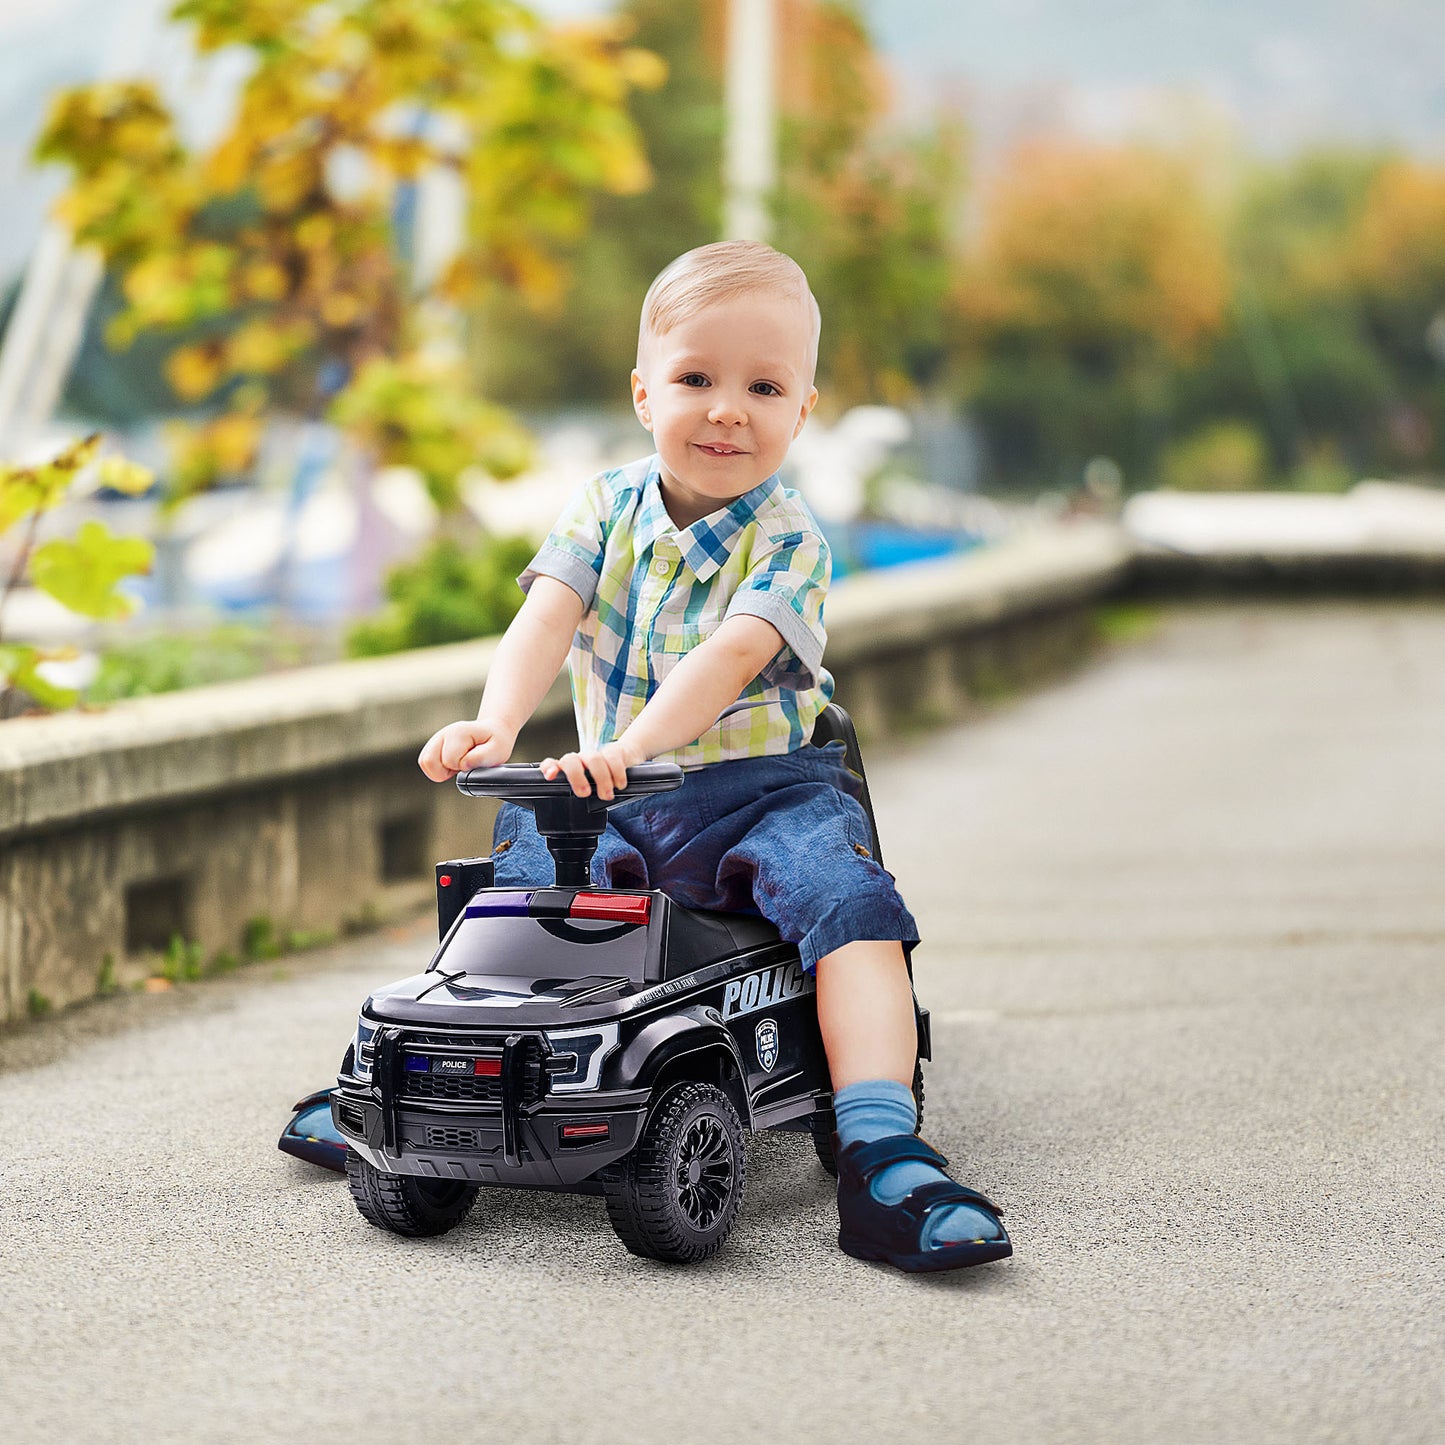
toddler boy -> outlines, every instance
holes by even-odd
[[[567,776],[575,795],[611,799],[632,766],[653,759],[677,762],[686,772],[682,788],[613,807],[592,863],[597,887],[660,887],[687,907],[761,912],[799,949],[805,970],[816,971],[819,1022],[833,1083],[838,1135],[840,1245],[851,1254],[913,1270],[955,1269],[1012,1253],[996,1205],[943,1174],[944,1159],[914,1135],[915,1014],[905,955],[918,941],[916,926],[890,875],[870,855],[871,830],[840,743],[817,749],[807,740],[834,687],[822,661],[830,553],[806,504],[775,475],[818,398],[813,383],[821,318],[805,277],[793,260],[758,242],[726,242],[689,251],[661,272],[645,297],[632,389],[635,412],[656,443],[656,455],[595,477],[576,497],[519,580],[527,599],[497,648],[477,719],[444,727],[423,747],[419,765],[433,780],[508,761],[518,733],[569,656],[580,748],[541,764],[546,777]],[[529,810],[508,804],[499,813],[495,842],[498,887],[550,883],[554,867]]]

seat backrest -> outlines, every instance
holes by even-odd
[[[872,835],[872,851],[874,859],[882,865],[882,857],[877,826],[854,725],[846,711],[836,703],[830,702],[817,719],[810,741],[813,745],[822,746],[839,739],[846,744],[846,764],[862,781],[861,801],[868,818]]]

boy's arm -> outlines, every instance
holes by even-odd
[[[617,741],[589,754],[568,753],[562,760],[545,759],[542,766],[546,777],[565,772],[577,797],[591,794],[590,772],[597,780],[599,798],[610,799],[616,789],[625,786],[627,767],[687,745],[705,733],[786,644],[773,624],[753,615],[739,615],[726,619],[714,633],[677,663],[636,718]]]
[[[498,644],[489,671],[476,721],[452,723],[432,736],[417,758],[424,773],[434,781],[444,781],[467,768],[499,765],[508,761],[520,730],[550,688],[566,660],[570,644],[586,608],[573,588],[549,576],[537,575],[521,607]]]

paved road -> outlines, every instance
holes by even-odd
[[[406,971],[426,943],[421,930],[289,964],[287,979],[197,985],[116,1031],[104,1009],[9,1051],[22,1064],[0,1077],[0,1438],[19,1441],[690,1441],[981,1440],[1000,1442],[1439,1441],[1445,1434],[1445,1212],[1442,1208],[1442,974],[1445,964],[1445,616],[1437,609],[1385,606],[1194,610],[1064,685],[869,760],[886,853],[922,923],[918,985],[936,1020],[928,1132],[971,1180],[1008,1205],[1015,1260],[952,1276],[912,1280],[837,1253],[830,1188],[801,1137],[753,1140],[749,1203],[724,1257],[688,1271],[647,1264],[620,1250],[595,1199],[495,1194],[446,1239],[406,1243],[363,1224],[338,1180],[276,1153],[272,1141],[291,1097],[328,1079],[367,983]]]

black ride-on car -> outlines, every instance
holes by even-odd
[[[721,1247],[736,1219],[746,1183],[743,1128],[811,1131],[819,1159],[834,1172],[831,1086],[816,1015],[814,980],[802,970],[798,952],[760,915],[688,910],[660,891],[599,890],[590,886],[589,866],[610,805],[682,785],[676,764],[648,763],[628,769],[628,786],[609,801],[575,797],[566,778],[544,779],[537,765],[510,765],[462,772],[455,781],[464,793],[504,798],[532,808],[555,861],[555,886],[496,889],[490,856],[437,864],[440,945],[426,971],[371,993],[329,1101],[356,1206],[370,1223],[406,1236],[438,1235],[460,1222],[485,1186],[602,1193],[612,1225],[629,1250],[644,1257],[683,1262],[705,1259]],[[864,776],[854,730],[843,710],[831,704],[817,723],[814,743],[843,739],[852,771]],[[919,1057],[930,1057],[928,1013],[918,1009]],[[922,1105],[921,1064],[914,1089]],[[865,780],[862,801],[873,820]]]

